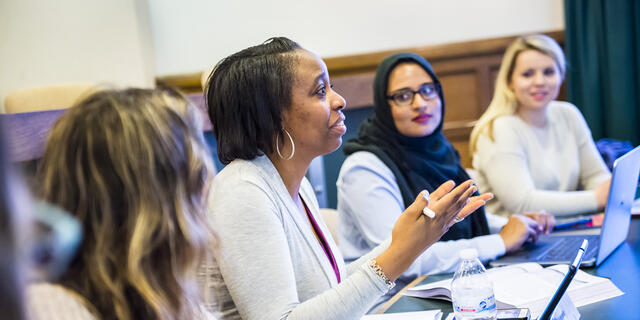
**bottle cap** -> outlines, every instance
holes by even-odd
[[[466,260],[474,259],[477,258],[478,254],[477,250],[474,248],[467,248],[469,249],[464,249],[459,251],[459,255],[461,259]]]

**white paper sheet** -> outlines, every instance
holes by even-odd
[[[442,318],[442,314],[441,310],[427,310],[429,311],[407,312],[397,313],[381,314],[367,315],[361,318],[361,320],[432,320],[439,320]]]
[[[532,318],[539,316],[544,310],[562,280],[568,269],[568,265],[557,265],[545,268],[536,263],[525,263],[505,267],[488,269],[487,274],[494,284],[494,293],[499,308],[505,308],[509,306],[520,308],[530,308]],[[609,279],[590,275],[583,271],[579,270],[566,292],[570,297],[576,307],[579,307],[618,296],[624,294]],[[405,291],[404,295],[444,299],[448,296],[450,302],[450,292],[451,278],[436,282],[414,287]],[[437,292],[441,295],[434,297],[430,296]]]

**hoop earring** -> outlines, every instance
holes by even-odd
[[[287,158],[283,157],[279,148],[279,144],[277,140],[276,142],[276,149],[277,153],[281,159],[286,160],[291,160],[295,153],[295,145],[293,140],[290,134],[287,130],[283,128],[283,130],[287,135],[290,141],[292,146],[292,150],[290,155]]]

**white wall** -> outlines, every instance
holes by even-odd
[[[143,86],[153,86],[155,75],[153,49],[151,41],[147,4],[145,0],[6,0],[0,0],[0,109],[6,93],[17,88],[72,82],[105,83],[120,86],[130,85]]]
[[[564,29],[564,9],[562,0],[398,0],[392,1],[370,0],[324,0],[320,1],[300,0],[243,1],[239,0],[148,0],[158,76],[199,71],[209,68],[222,58],[245,47],[257,44],[273,36],[287,36],[323,57],[425,45],[446,43],[535,32]]]
[[[109,83],[119,85],[151,86],[156,75],[178,74],[205,70],[225,56],[273,36],[287,36],[324,57],[382,50],[496,37],[531,32],[564,29],[563,0],[325,0],[321,1],[299,0],[245,1],[239,0],[56,0],[0,0],[0,110],[7,92],[17,88],[67,82]]]

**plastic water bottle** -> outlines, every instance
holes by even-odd
[[[456,320],[465,320],[496,319],[497,311],[494,293],[493,284],[486,274],[486,270],[482,264],[477,258],[478,254],[475,249],[465,249],[460,251],[461,262],[456,271],[453,278],[451,288],[453,307]]]

